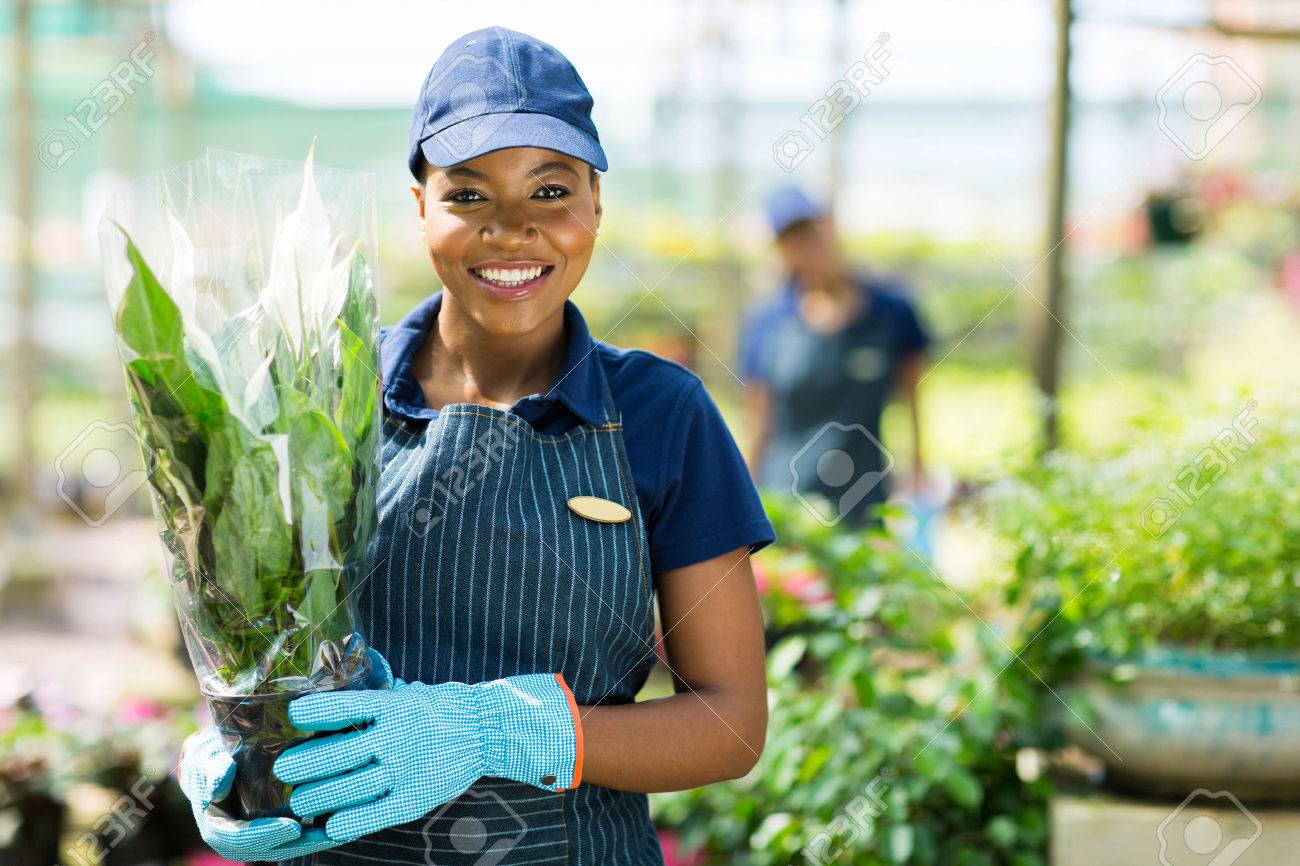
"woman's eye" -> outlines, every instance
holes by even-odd
[[[454,192],[445,197],[445,200],[457,203],[475,203],[484,200],[484,197],[476,191],[471,189],[462,189]]]
[[[567,188],[556,185],[547,185],[540,188],[534,197],[546,199],[560,199],[569,196],[571,193]]]

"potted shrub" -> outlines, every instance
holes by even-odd
[[[378,445],[377,311],[366,254],[374,248],[373,178],[364,173],[317,169],[310,152],[304,165],[209,150],[208,156],[144,177],[111,201],[101,228],[105,273],[135,423],[141,441],[172,590],[188,651],[214,719],[237,763],[233,805],[248,817],[288,813],[288,788],[270,772],[276,756],[302,736],[287,719],[290,699],[308,692],[358,687],[368,675],[367,646],[356,625],[354,589],[363,578],[368,542],[374,532]]]
[[[1265,409],[1244,400],[1209,423],[1192,425],[1178,437],[1147,443],[1105,461],[1057,454],[993,492],[990,503],[996,524],[1010,544],[1014,567],[1008,598],[1025,613],[1017,644],[1027,665],[1060,690],[1072,708],[1044,718],[1050,734],[1065,737],[1105,762],[1109,779],[1120,786],[1180,796],[1197,787],[1226,788],[1242,798],[1269,799],[1300,797],[1300,659],[1295,636],[1300,624],[1300,411],[1292,405]],[[1042,708],[1061,706],[1045,695]]]
[[[660,825],[677,833],[682,847],[713,855],[704,862],[769,866],[792,863],[937,864],[962,866],[1043,866],[1046,847],[1046,780],[1022,781],[1016,770],[1015,730],[1024,725],[1022,704],[984,691],[999,670],[972,636],[993,639],[951,591],[919,559],[884,531],[852,532],[825,527],[795,502],[771,497],[766,502],[781,542],[758,556],[767,585],[763,603],[770,633],[783,635],[769,653],[770,719],[766,751],[755,769],[741,780],[657,798],[655,811]]]
[[[93,751],[95,763],[84,779],[104,790],[118,806],[100,814],[72,843],[72,864],[100,862],[101,866],[133,866],[171,862],[203,846],[191,813],[192,808],[177,785],[170,783],[169,772],[173,768],[181,742],[195,728],[192,707],[178,708],[137,697],[122,701],[110,716],[98,719],[82,747]]]
[[[10,708],[0,708],[0,866],[44,866],[61,862],[60,842],[67,811],[64,799],[70,777],[77,762],[69,734],[57,724],[51,725],[36,702],[29,695]]]

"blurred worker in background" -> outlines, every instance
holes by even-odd
[[[881,443],[880,420],[887,400],[896,392],[910,409],[912,460],[905,486],[920,487],[924,479],[917,388],[923,372],[928,338],[915,309],[898,282],[851,270],[842,259],[831,214],[796,187],[773,191],[764,206],[786,276],[780,293],[750,317],[741,341],[741,373],[746,382],[751,471],[761,487],[807,495],[825,522],[861,526],[871,521],[873,507],[886,499],[899,469]]]

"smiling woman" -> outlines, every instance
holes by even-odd
[[[693,787],[747,774],[762,751],[767,721],[762,626],[748,554],[775,537],[734,441],[699,379],[671,361],[594,341],[571,296],[589,266],[602,213],[599,173],[608,167],[591,116],[591,98],[576,71],[556,49],[526,35],[494,27],[458,39],[432,67],[417,107],[409,157],[422,241],[443,287],[381,336],[384,432],[371,577],[358,593],[360,618],[397,679],[393,688],[356,691],[349,699],[295,701],[289,715],[299,729],[330,735],[284,752],[275,765],[280,779],[294,786],[290,805],[300,817],[328,816],[323,829],[302,830],[296,823],[210,822],[202,795],[195,813],[219,852],[245,859],[289,859],[312,854],[312,864],[425,863],[662,864],[645,793]],[[675,695],[642,702],[635,700],[656,661],[656,604]]]

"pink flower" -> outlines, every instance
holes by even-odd
[[[136,723],[167,718],[169,710],[164,706],[146,698],[129,698],[118,707],[118,716],[125,723]]]
[[[64,699],[58,688],[54,686],[39,686],[32,692],[32,703],[47,727],[52,730],[61,731],[70,730],[79,719],[80,713],[74,706]]]
[[[679,839],[676,833],[668,830],[659,830],[658,835],[666,866],[703,866],[705,859],[703,852],[697,851],[685,851],[681,849]]]
[[[798,571],[785,574],[781,580],[782,589],[787,593],[797,598],[806,606],[814,606],[832,602],[832,597],[828,590],[824,579],[818,573],[807,571]]]

